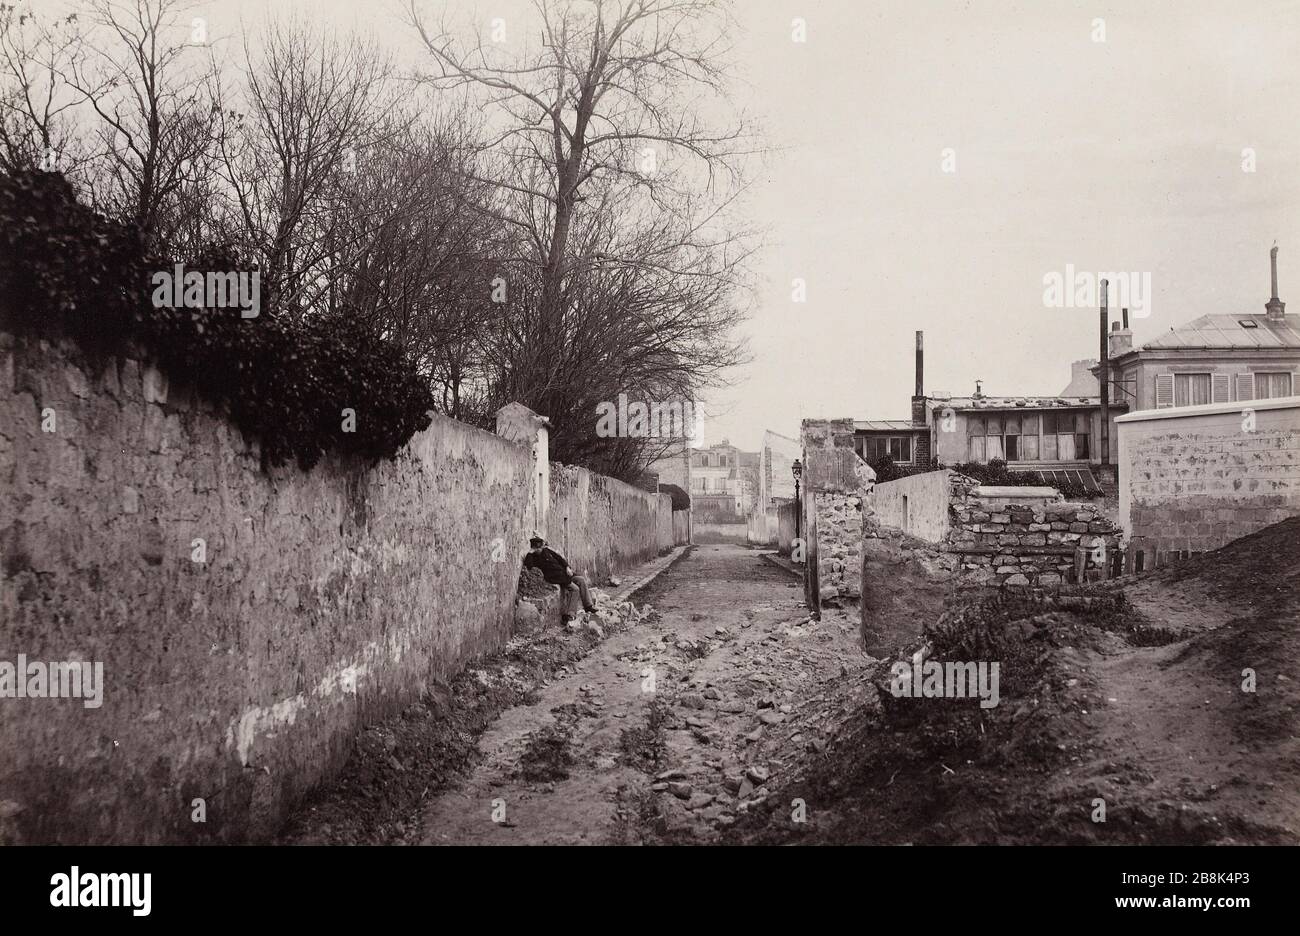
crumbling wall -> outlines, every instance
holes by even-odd
[[[802,429],[804,471],[802,489],[803,531],[808,545],[805,576],[805,591],[810,607],[816,612],[823,603],[858,598],[861,593],[861,560],[864,531],[872,525],[870,497],[875,481],[875,472],[856,453],[853,446],[854,427],[851,419],[834,420],[803,420]]]
[[[1109,577],[1120,554],[1120,530],[1091,503],[1068,503],[1051,487],[990,487],[946,469],[909,477],[930,498],[946,493],[943,503],[949,520],[942,537],[919,537],[935,546],[931,560],[958,574],[966,584],[1000,587],[1055,586],[1080,579],[1076,563],[1083,562],[1083,578]],[[881,526],[898,530],[901,491],[914,488],[895,487],[885,494],[894,506],[878,511]],[[876,497],[881,491],[902,482],[876,486]],[[927,530],[935,525],[927,521]]]

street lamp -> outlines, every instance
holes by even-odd
[[[795,484],[796,526],[796,538],[801,538],[801,512],[800,483],[803,471],[803,466],[800,459],[795,459],[792,464],[791,469]]]

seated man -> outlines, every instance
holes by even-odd
[[[577,614],[573,599],[580,597],[585,611],[594,613],[595,609],[590,596],[588,583],[584,577],[574,575],[563,556],[546,546],[544,540],[540,537],[535,536],[530,539],[530,549],[523,562],[524,568],[535,568],[541,571],[545,580],[549,583],[560,587],[564,597],[562,620],[566,623],[574,618]]]

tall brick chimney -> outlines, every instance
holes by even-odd
[[[1271,279],[1272,295],[1265,307],[1269,321],[1281,323],[1285,320],[1285,303],[1278,298],[1278,279],[1277,262],[1278,248],[1275,243],[1270,252],[1271,266]]]
[[[915,334],[915,384],[911,404],[911,423],[916,426],[926,426],[927,418],[924,391],[924,365],[923,332],[918,330]],[[929,464],[931,448],[931,441],[928,432],[916,437],[914,459],[919,464]]]

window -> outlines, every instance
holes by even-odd
[[[911,463],[913,455],[913,437],[909,436],[860,436],[855,438],[854,443],[855,450],[866,462],[875,462],[881,459],[885,454],[889,454],[895,463]]]
[[[1285,372],[1277,373],[1255,373],[1255,399],[1266,399],[1290,396],[1292,391],[1292,374]]]
[[[1174,374],[1174,407],[1180,407],[1209,404],[1211,399],[1211,386],[1210,373],[1202,374]]]
[[[1031,439],[1038,450],[1037,460],[1050,461],[1087,460],[1090,454],[1091,414],[1087,411],[1054,411],[1041,414],[1041,443],[1036,435]],[[1039,420],[1035,417],[1031,423],[1036,433]],[[1026,456],[1021,460],[1029,460]]]

